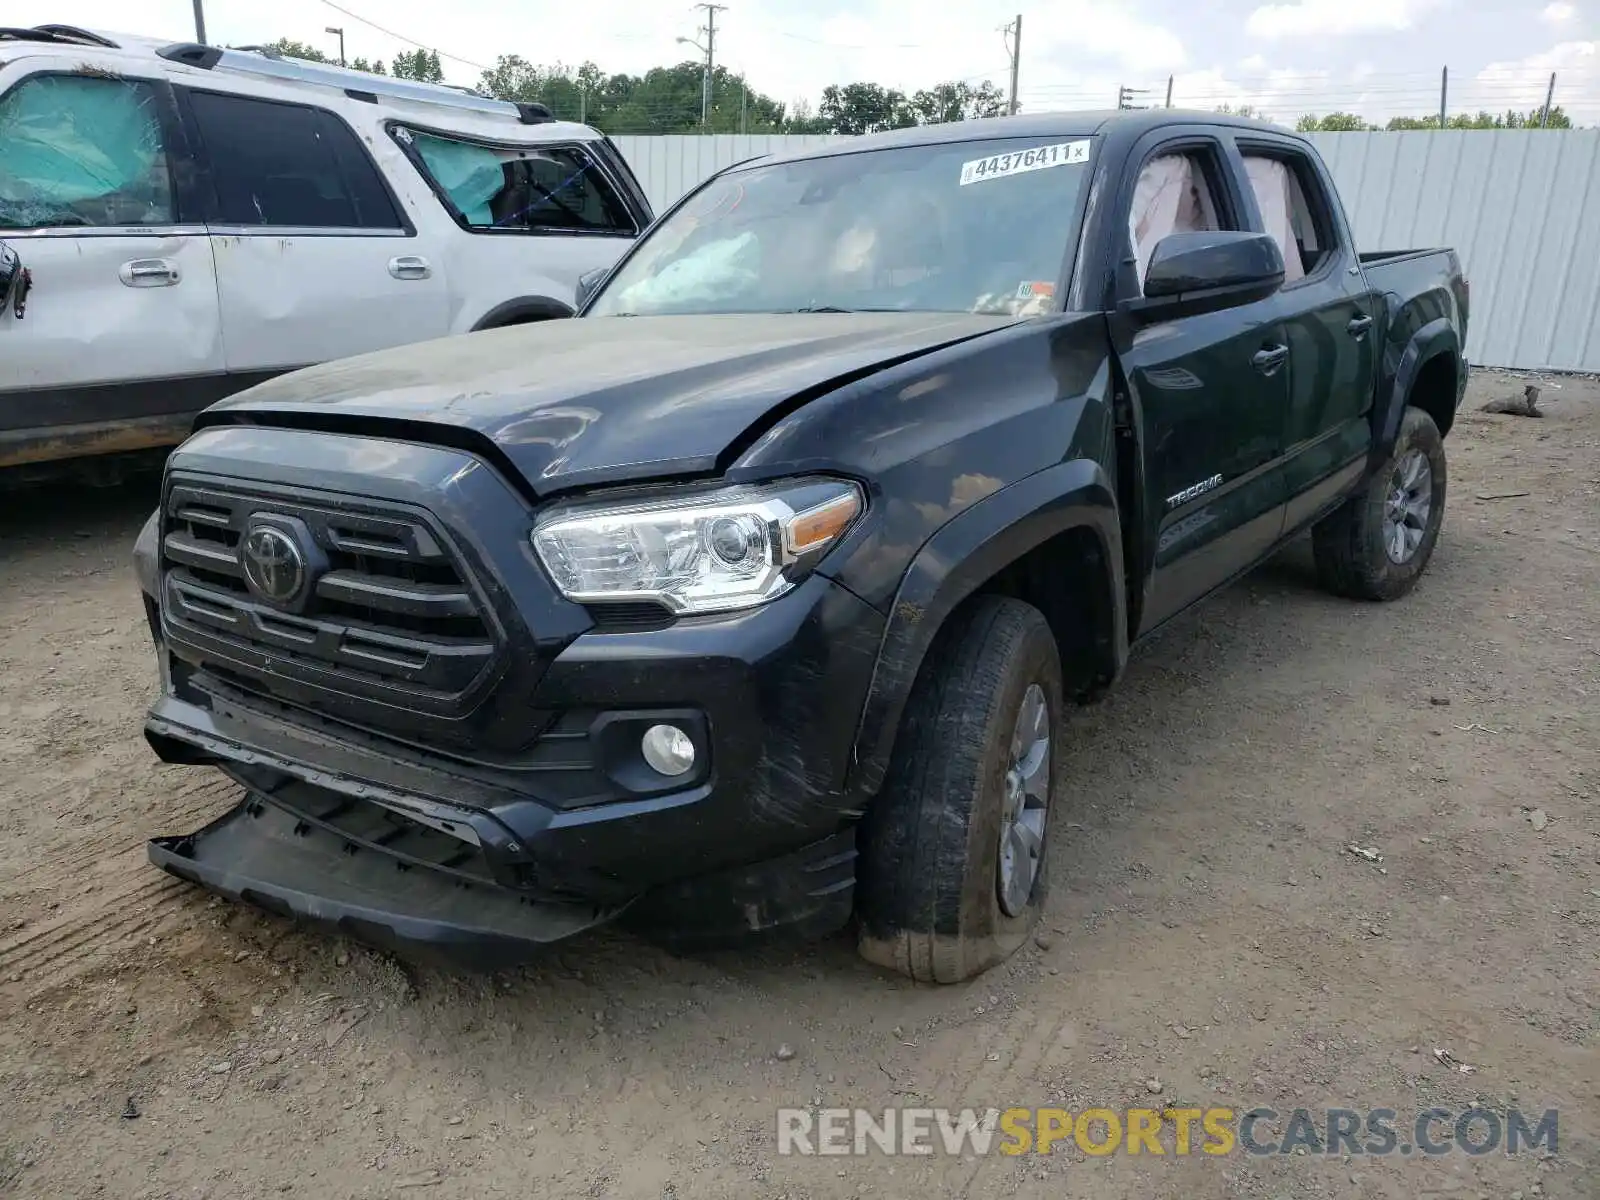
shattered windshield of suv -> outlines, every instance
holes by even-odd
[[[615,274],[587,316],[777,312],[912,311],[1030,315],[1055,309],[1055,288],[1076,230],[1079,195],[1090,170],[1090,138],[992,140],[874,150],[736,170],[716,179],[661,222]]]

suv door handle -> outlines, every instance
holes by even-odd
[[[174,263],[165,259],[140,259],[124,263],[119,269],[119,279],[127,287],[159,287],[176,285],[181,279],[180,271]]]
[[[431,276],[431,266],[427,260],[419,256],[399,256],[391,259],[388,264],[388,271],[394,278],[402,280],[415,280],[426,279]]]
[[[1252,365],[1263,374],[1269,376],[1275,373],[1287,358],[1289,353],[1288,347],[1284,345],[1277,345],[1262,349],[1252,356]]]
[[[1373,324],[1373,318],[1366,314],[1359,314],[1347,323],[1347,332],[1358,340],[1362,338]]]

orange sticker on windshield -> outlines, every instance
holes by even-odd
[[[1052,282],[1046,281],[1025,281],[1019,284],[1016,295],[1017,299],[1027,300],[1032,299],[1049,299],[1054,297],[1054,286]]]

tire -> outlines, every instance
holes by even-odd
[[[869,961],[924,982],[953,983],[972,978],[1009,957],[1022,945],[1039,916],[1048,888],[1049,814],[1057,794],[1058,726],[1064,708],[1057,645],[1041,612],[1020,600],[983,596],[958,613],[938,636],[914,687],[883,789],[867,815],[862,832],[858,884],[859,952]],[[1018,719],[1041,701],[1044,739],[1018,738],[1029,749],[1019,774],[1034,782],[1032,799],[1024,795],[1026,820],[1012,823],[1006,813],[1018,791],[1008,789]],[[1002,832],[1034,830],[1036,867],[1030,884],[1014,873],[1012,894],[1001,899]],[[1021,861],[1024,841],[1012,842],[1013,862]]]
[[[1431,416],[1415,407],[1406,409],[1391,457],[1360,491],[1313,527],[1313,554],[1320,582],[1327,590],[1348,598],[1390,602],[1405,595],[1415,586],[1431,559],[1442,526],[1447,488],[1447,470],[1442,438]],[[1395,526],[1385,524],[1398,489],[1406,493],[1408,513],[1405,520],[1404,544],[1396,540]],[[1425,496],[1428,505],[1425,516],[1418,517],[1417,501]],[[1426,478],[1419,478],[1420,464],[1426,467]]]

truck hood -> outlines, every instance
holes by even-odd
[[[724,451],[777,407],[888,364],[1014,324],[1014,318],[952,313],[810,313],[555,320],[421,343],[323,364],[278,377],[215,405],[197,422],[200,426],[238,421],[319,427],[381,434],[391,421],[398,436],[417,437],[417,425],[441,427],[491,441],[537,492],[711,471]]]

